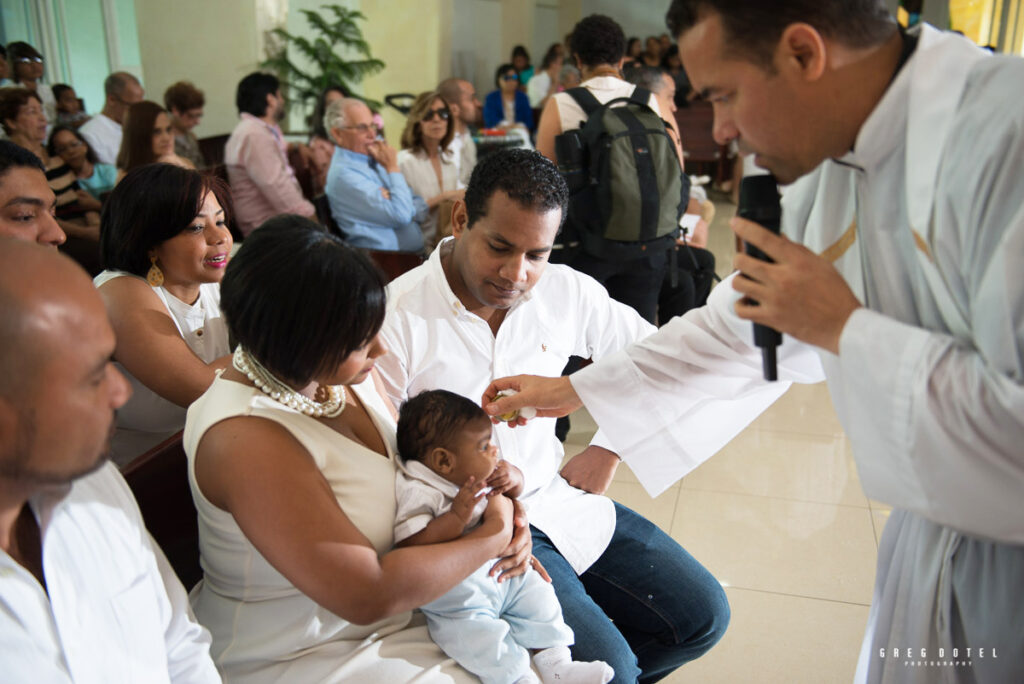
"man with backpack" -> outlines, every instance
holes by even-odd
[[[665,131],[655,96],[622,79],[620,71],[625,49],[625,37],[620,26],[609,17],[594,14],[578,22],[571,35],[571,53],[580,65],[583,78],[582,86],[550,97],[542,112],[536,140],[537,150],[558,164],[570,187],[571,200],[561,246],[552,255],[551,261],[565,263],[601,282],[613,298],[630,306],[651,323],[655,321],[659,290],[669,267],[680,217],[688,201],[689,183],[681,170],[673,143]]]

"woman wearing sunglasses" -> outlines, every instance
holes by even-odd
[[[512,125],[518,123],[532,131],[534,127],[533,117],[528,96],[519,87],[519,75],[515,68],[512,64],[503,64],[496,70],[495,79],[497,89],[486,96],[484,105],[483,116],[485,126],[489,128],[501,125]]]
[[[44,112],[49,123],[56,121],[56,101],[51,88],[40,81],[44,75],[44,59],[41,53],[28,43],[18,41],[10,43],[7,48],[9,68],[14,84],[36,93],[42,103]]]
[[[398,163],[401,171],[412,191],[424,199],[430,211],[429,219],[421,224],[425,246],[430,250],[439,238],[450,234],[450,221],[441,221],[441,231],[438,235],[439,216],[446,201],[450,202],[464,197],[464,187],[458,179],[458,171],[453,152],[448,148],[454,136],[454,121],[446,104],[438,92],[425,92],[418,96],[411,109],[401,139],[402,149],[398,156]],[[450,218],[450,209],[446,213]]]

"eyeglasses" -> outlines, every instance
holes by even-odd
[[[75,149],[85,144],[78,140],[74,140],[65,145],[58,147],[54,150],[57,155],[61,155],[65,152],[70,150]]]
[[[345,126],[344,129],[351,130],[356,130],[361,134],[365,134],[368,132],[378,133],[379,129],[376,124],[367,124],[362,124]]]
[[[439,108],[437,109],[428,110],[423,116],[422,121],[429,122],[434,120],[435,116],[439,117],[443,121],[447,121],[450,116],[449,108]]]
[[[518,74],[513,73],[510,73],[502,75],[502,80],[509,81],[518,81],[519,79]]]
[[[17,62],[26,63],[37,63],[41,64],[44,61],[42,57],[20,57],[16,59]]]

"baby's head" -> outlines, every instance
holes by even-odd
[[[398,450],[404,460],[422,462],[434,472],[460,487],[472,476],[478,483],[491,475],[499,459],[497,449],[491,442],[492,423],[480,406],[463,396],[444,390],[429,390],[421,393],[403,403],[400,411],[397,429]]]

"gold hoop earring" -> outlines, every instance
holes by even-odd
[[[150,257],[151,263],[151,267],[147,273],[146,278],[147,283],[152,287],[160,287],[164,281],[164,276],[161,270],[156,263],[157,259],[155,255]]]

